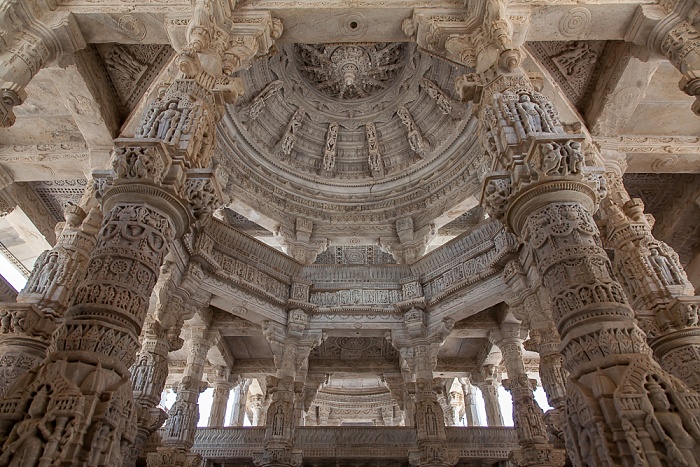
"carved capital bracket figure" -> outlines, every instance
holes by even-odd
[[[650,345],[664,369],[679,378],[696,391],[700,389],[700,365],[697,358],[700,353],[700,328],[698,321],[700,297],[694,296],[694,288],[688,280],[675,251],[665,243],[653,237],[651,219],[644,214],[644,206],[640,199],[631,199],[622,182],[623,167],[612,159],[606,161],[607,171],[605,175],[608,187],[608,195],[602,202],[598,222],[605,246],[615,250],[613,265],[615,273],[621,281],[627,296],[633,300],[631,304],[641,328],[645,332]],[[604,151],[604,156],[611,157],[610,151]]]
[[[700,115],[700,32],[694,19],[696,14],[692,2],[682,1],[670,1],[655,5],[640,5],[625,35],[625,40],[644,46],[649,54],[667,59],[683,74],[678,87],[685,93],[696,98],[691,107],[695,115]]]
[[[79,281],[84,278],[90,253],[96,244],[96,236],[102,216],[98,208],[92,208],[87,215],[80,206],[67,206],[65,214],[67,220],[54,248],[43,253],[37,260],[26,286],[17,297],[17,303],[5,303],[0,305],[0,364],[2,378],[0,385],[0,396],[4,396],[12,383],[45,358],[51,335],[55,329],[58,320],[62,318],[70,302],[72,294]]]
[[[286,326],[273,322],[263,322],[263,333],[271,346],[277,371],[275,377],[269,376],[266,382],[270,404],[267,410],[264,450],[254,454],[254,462],[256,466],[279,466],[300,467],[302,463],[302,452],[294,448],[294,433],[300,416],[294,416],[297,402],[303,403],[310,350],[321,344],[323,337],[321,331],[306,330],[310,317],[300,308],[289,309]]]
[[[65,55],[83,49],[86,45],[79,27],[71,12],[65,11],[56,11],[52,3],[27,2],[16,0],[4,1],[0,21],[0,29],[4,32],[0,38],[0,127],[9,127],[15,123],[14,107],[20,105],[26,98],[25,87],[41,69],[59,60]]]
[[[418,440],[418,451],[409,453],[409,462],[415,466],[451,466],[457,463],[458,457],[444,446],[446,438],[444,412],[437,393],[445,391],[434,383],[433,372],[437,364],[437,358],[440,347],[451,332],[455,322],[451,319],[439,320],[431,320],[430,316],[421,308],[411,305],[415,300],[401,302],[404,306],[404,330],[397,330],[387,333],[386,337],[399,352],[402,371],[408,391],[407,416],[413,415],[413,420],[406,420],[406,426],[415,426]]]
[[[616,280],[592,215],[606,192],[602,168],[586,167],[584,155],[587,145],[584,136],[564,134],[553,106],[534,90],[524,74],[497,75],[485,88],[481,112],[485,138],[493,143],[486,147],[494,156],[494,172],[485,179],[482,202],[490,214],[501,219],[529,248],[533,264],[550,298],[553,317],[560,335],[564,367],[570,374],[567,390],[567,418],[576,445],[570,455],[589,465],[645,464],[648,458],[664,458],[669,465],[679,449],[687,459],[690,455],[685,447],[698,442],[685,430],[689,423],[660,409],[644,411],[652,397],[651,381],[659,384],[675,409],[694,422],[700,410],[696,395],[679,380],[665,372],[652,357],[643,332],[638,326],[621,286]],[[648,413],[647,418],[665,426],[662,431],[667,444],[645,444],[652,434],[641,413]]]
[[[500,331],[490,333],[490,338],[501,350],[509,379],[503,381],[503,385],[511,394],[513,402],[513,419],[521,448],[511,452],[510,459],[516,466],[564,467],[566,456],[564,449],[555,449],[549,441],[542,410],[536,402],[534,396],[536,382],[528,377],[523,360],[523,340],[524,334],[520,324],[510,312],[504,318]]]
[[[293,229],[283,225],[276,231],[276,236],[284,247],[288,255],[292,256],[296,260],[303,264],[311,264],[315,262],[317,255],[323,252],[330,246],[330,242],[325,238],[313,237],[314,223],[308,219],[297,217]]]
[[[407,264],[411,264],[424,255],[430,242],[437,234],[437,229],[433,223],[427,224],[420,227],[416,226],[412,217],[406,217],[397,220],[395,224],[396,235],[398,240],[383,238],[378,239],[378,246],[383,250],[391,254],[398,263]]]

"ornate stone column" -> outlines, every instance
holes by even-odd
[[[671,247],[653,237],[652,226],[643,212],[644,207],[640,199],[631,199],[624,187],[622,177],[626,164],[623,155],[604,151],[608,194],[601,202],[601,217],[599,222],[605,246],[615,250],[613,267],[624,288],[640,326],[645,333],[656,358],[664,369],[679,378],[696,391],[700,390],[700,330],[698,315],[700,311],[700,297],[694,296],[694,287],[688,280],[677,255]]]
[[[431,323],[429,315],[413,303],[404,314],[404,331],[395,330],[386,336],[400,353],[402,366],[413,379],[409,393],[414,392],[414,401],[413,425],[417,430],[418,452],[409,452],[409,462],[414,466],[453,466],[457,461],[456,455],[445,448],[446,435],[444,411],[438,400],[439,387],[433,382],[433,371],[436,365],[439,348],[450,333],[454,324],[453,320],[447,319]],[[407,413],[410,404],[406,403]]]
[[[673,459],[680,458],[691,465],[698,462],[687,440],[700,440],[700,434],[694,427],[700,410],[697,393],[691,391],[679,380],[664,372],[652,357],[643,332],[638,327],[621,285],[613,278],[611,265],[601,242],[592,214],[604,193],[601,170],[584,167],[587,144],[583,135],[572,135],[564,133],[552,103],[533,89],[525,76],[500,74],[486,87],[481,114],[485,141],[495,158],[497,168],[504,171],[490,174],[484,182],[483,201],[491,216],[499,217],[531,250],[534,264],[551,301],[553,317],[560,335],[565,369],[571,374],[567,391],[567,414],[571,430],[576,439],[574,452],[568,453],[591,466],[614,465],[673,465]],[[665,440],[654,445],[654,439]]]
[[[65,212],[66,222],[54,248],[43,253],[37,260],[25,288],[18,294],[17,303],[0,303],[0,396],[4,396],[12,383],[45,358],[51,335],[70,304],[75,287],[85,276],[90,253],[95,247],[97,233],[102,216],[97,208],[90,209],[88,215],[80,206],[69,206]]]
[[[224,426],[226,410],[230,394],[234,384],[230,380],[230,370],[225,367],[217,367],[214,369],[215,377],[212,383],[214,391],[211,411],[207,426],[211,428],[220,428]]]
[[[495,365],[485,365],[475,380],[476,385],[481,392],[485,405],[485,410],[487,422],[487,426],[503,426],[504,423],[498,398],[498,388],[500,384]]]
[[[250,396],[250,403],[252,414],[253,414],[251,422],[252,426],[264,426],[266,419],[266,410],[264,402],[264,396],[261,394],[255,394]]]
[[[169,352],[180,349],[183,342],[179,337],[181,325],[174,328],[165,328],[155,317],[151,316],[146,320],[142,334],[142,346],[131,369],[131,379],[133,388],[134,400],[137,413],[137,430],[134,442],[129,455],[124,460],[124,466],[134,466],[138,458],[142,456],[142,449],[148,438],[161,427],[167,418],[167,414],[162,409],[158,408],[165,385],[168,372],[168,366],[167,357]]]
[[[566,455],[564,449],[555,449],[549,442],[542,411],[536,402],[533,393],[537,383],[528,377],[523,360],[523,340],[520,323],[510,315],[501,326],[500,331],[490,336],[502,353],[508,376],[507,380],[503,381],[503,385],[511,394],[513,402],[513,419],[521,448],[511,452],[510,459],[516,466],[563,467],[566,459]]]
[[[206,327],[208,320],[204,319],[198,326],[189,328],[190,336],[185,342],[185,346],[188,350],[187,362],[182,379],[178,385],[176,401],[170,409],[162,438],[162,446],[158,448],[157,452],[148,454],[148,467],[198,465],[201,459],[199,455],[189,451],[193,444],[199,418],[199,407],[198,402],[200,394],[208,386],[206,382],[202,380],[207,359],[207,354],[212,345]]]
[[[555,448],[562,448],[567,442],[570,446],[573,440],[567,428],[566,413],[566,403],[565,372],[562,367],[562,358],[559,351],[560,339],[555,325],[553,321],[549,299],[541,287],[532,287],[533,283],[537,284],[541,281],[531,266],[532,256],[526,246],[521,253],[521,258],[510,261],[504,269],[503,277],[510,290],[509,305],[515,316],[523,321],[530,330],[530,339],[523,344],[525,349],[540,353],[539,372],[543,388],[547,396],[548,402],[553,408],[546,412],[544,418],[550,437],[550,441]],[[523,268],[521,261],[527,263]]]
[[[251,383],[251,379],[241,379],[235,388],[234,395],[234,401],[233,408],[230,420],[230,426],[243,426],[245,417],[248,395],[248,389]],[[260,405],[262,408],[262,396],[260,396]],[[257,425],[251,419],[251,423],[255,426]]]
[[[464,400],[465,420],[467,426],[480,426],[480,422],[479,415],[477,411],[476,403],[474,395],[473,387],[471,383],[471,377],[460,378],[462,389],[464,396]]]
[[[308,367],[308,358],[312,349],[321,343],[322,335],[320,331],[311,332],[307,330],[308,316],[302,309],[296,308],[288,311],[287,325],[283,326],[278,323],[270,322],[263,322],[263,333],[272,347],[276,369],[276,376],[267,378],[266,383],[270,404],[267,410],[265,444],[262,452],[254,454],[254,463],[258,466],[287,466],[300,465],[302,453],[294,449],[294,433],[296,428],[295,405],[304,386],[304,381],[294,381],[303,367]]]

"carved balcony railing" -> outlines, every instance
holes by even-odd
[[[321,458],[327,459],[338,458],[396,459],[407,458],[409,451],[417,451],[416,432],[414,428],[402,427],[301,427],[296,429],[294,447],[302,451],[304,459]],[[446,447],[462,459],[499,461],[507,459],[510,452],[519,446],[514,428],[494,427],[446,427]],[[229,461],[235,459],[251,459],[254,452],[261,452],[263,447],[265,428],[232,428],[198,429],[193,450],[207,459],[219,461]]]

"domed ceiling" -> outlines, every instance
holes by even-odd
[[[279,224],[267,228],[293,232],[298,218],[313,223],[313,237],[339,242],[396,238],[396,221],[410,217],[415,232],[432,224],[477,191],[476,173],[483,162],[471,106],[456,99],[453,91],[456,78],[473,70],[423,53],[410,43],[380,43],[376,44],[290,44],[281,46],[278,54],[259,61],[239,74],[245,84],[245,96],[234,105],[229,105],[222,121],[216,157],[230,175],[227,191],[237,209],[242,205],[263,218],[275,219]],[[462,214],[463,210],[451,213],[445,222]]]

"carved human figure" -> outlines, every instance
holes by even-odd
[[[685,423],[681,415],[671,411],[671,405],[664,389],[654,380],[645,385],[648,392],[649,401],[654,409],[653,414],[649,414],[646,419],[646,427],[654,442],[662,444],[665,449],[667,465],[690,467],[698,467],[695,453],[700,437],[700,429],[692,423]]]
[[[679,276],[666,256],[659,254],[659,250],[656,248],[651,248],[649,259],[653,268],[660,279],[668,285],[676,285],[682,283]]]
[[[284,423],[285,417],[282,406],[278,405],[275,413],[273,417],[272,426],[272,436],[283,436],[284,430]]]
[[[48,256],[48,260],[43,267],[39,277],[38,284],[38,288],[40,292],[44,292],[51,282],[55,276],[56,271],[57,267],[57,255],[53,254]]]
[[[435,436],[438,434],[437,421],[437,417],[435,413],[430,405],[428,405],[425,416],[426,420],[426,431],[429,436]]]
[[[15,467],[32,466],[37,464],[44,448],[45,440],[49,439],[51,433],[44,425],[43,419],[49,400],[49,396],[46,387],[42,387],[34,397],[28,411],[29,417],[18,424],[13,436],[8,439],[3,447],[3,453],[0,457],[0,465],[6,465],[10,467]]]
[[[545,143],[540,147],[541,157],[541,171],[548,175],[557,173],[560,167],[562,157],[560,151],[554,147],[553,143]]]
[[[155,120],[151,132],[152,134],[157,125],[157,129],[154,136],[163,140],[168,140],[168,132],[172,136],[171,128],[173,130],[176,128],[181,116],[181,112],[177,108],[177,103],[172,102],[168,104],[168,108],[159,114]]]
[[[569,141],[562,149],[564,158],[565,170],[570,174],[580,173],[584,161],[584,157],[582,152],[580,143],[576,141]]]
[[[551,131],[548,124],[546,116],[539,104],[532,102],[531,98],[528,94],[524,93],[520,95],[518,103],[516,103],[516,108],[519,116],[527,133],[546,132]]]

